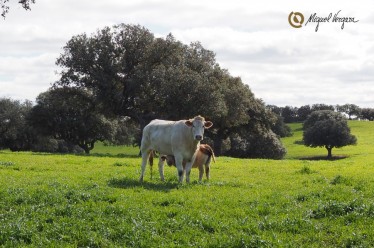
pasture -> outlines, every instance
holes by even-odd
[[[327,155],[326,148],[308,148],[299,144],[302,136],[301,124],[291,124],[295,136],[282,139],[288,151],[286,158],[278,161],[261,159],[238,159],[227,157],[218,157],[216,163],[211,164],[211,180],[198,183],[198,172],[195,168],[191,174],[191,184],[177,184],[176,168],[165,167],[165,182],[159,181],[157,165],[154,169],[154,176],[151,181],[148,167],[143,183],[138,183],[141,159],[138,155],[138,148],[98,146],[89,156],[46,154],[26,152],[12,153],[8,151],[0,151],[0,247],[188,247],[371,247],[374,243],[374,122],[349,121],[351,130],[358,140],[357,146],[349,146],[339,149],[333,149],[333,155],[341,158],[329,161],[314,158]]]

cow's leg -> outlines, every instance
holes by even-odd
[[[177,168],[179,180],[179,183],[182,183],[183,181],[184,172],[183,165],[183,157],[180,155],[174,155],[175,157],[175,164]]]
[[[142,182],[143,182],[145,172],[148,158],[149,158],[150,152],[151,151],[143,150],[142,153],[142,158],[141,171],[141,175],[139,181]]]
[[[155,151],[151,151],[149,157],[148,161],[149,160],[150,169],[151,177],[151,181],[153,178],[153,159],[155,155]]]
[[[160,154],[158,166],[159,170],[160,177],[161,181],[164,181],[164,165],[165,159],[160,158],[162,157],[161,154]]]
[[[187,162],[186,165],[186,169],[185,167],[186,171],[186,182],[189,183],[190,181],[190,174],[192,166],[192,162]]]

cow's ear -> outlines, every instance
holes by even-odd
[[[184,122],[186,123],[185,124],[189,127],[193,127],[193,125],[192,121],[188,120]]]
[[[209,121],[207,121],[204,123],[204,127],[207,129],[208,129],[213,126],[213,123]]]

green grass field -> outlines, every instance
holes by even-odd
[[[211,180],[197,183],[198,171],[193,169],[191,184],[177,184],[176,168],[165,168],[166,183],[158,179],[157,168],[151,181],[148,167],[144,183],[139,184],[140,164],[138,148],[97,146],[90,156],[44,154],[27,152],[14,153],[0,150],[0,247],[185,247],[189,246],[198,247],[373,247],[374,240],[374,122],[350,121],[351,130],[358,140],[358,145],[333,150],[333,155],[346,158],[331,161],[304,159],[328,155],[325,148],[308,148],[300,144],[302,136],[301,124],[291,124],[295,136],[282,139],[288,151],[286,158],[279,161],[260,159],[237,159],[226,157],[219,157],[211,170]]]

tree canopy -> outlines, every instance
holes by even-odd
[[[328,158],[332,158],[332,149],[342,147],[348,145],[353,145],[357,143],[357,138],[353,135],[351,135],[346,118],[340,113],[329,110],[321,110],[312,112],[304,123],[303,127],[304,131],[303,136],[304,145],[312,147],[325,147],[328,152]]]
[[[63,87],[50,90],[39,95],[37,99],[37,104],[32,108],[30,116],[30,123],[42,134],[46,136],[51,136],[59,140],[64,140],[79,146],[87,153],[94,148],[95,142],[99,141],[110,140],[115,133],[116,129],[113,122],[107,119],[104,115],[97,112],[95,108],[95,104],[90,94],[86,91],[76,88]]]
[[[208,134],[214,142],[217,154],[221,153],[222,142],[234,133],[239,134],[238,129],[259,127],[259,125],[247,125],[251,122],[260,123],[262,129],[270,131],[270,124],[274,124],[277,120],[265,107],[264,103],[255,97],[249,87],[242,82],[240,78],[231,76],[227,70],[221,68],[216,61],[214,53],[206,49],[198,42],[186,45],[178,41],[170,34],[164,38],[157,38],[148,30],[142,26],[121,24],[111,27],[103,28],[90,36],[83,34],[75,36],[67,42],[63,52],[55,63],[62,67],[61,79],[55,83],[55,87],[61,87],[66,86],[78,88],[91,92],[98,108],[107,116],[126,116],[136,121],[141,128],[154,118],[175,120],[190,118],[199,114],[214,122],[214,128],[209,130]]]
[[[33,130],[27,123],[27,117],[30,110],[32,106],[30,101],[21,102],[19,101],[6,98],[1,98],[0,101],[0,149],[4,148],[8,148],[14,151],[29,150],[34,140]]]

